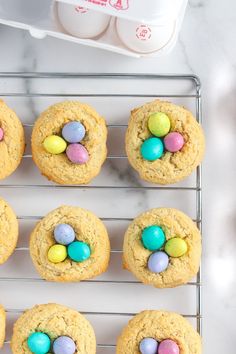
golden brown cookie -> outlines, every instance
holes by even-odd
[[[201,354],[202,350],[201,347],[201,339],[199,335],[185,318],[178,314],[169,312],[149,310],[140,313],[130,320],[127,326],[123,330],[118,340],[116,354],[140,354],[139,346],[142,340],[146,338],[153,338],[159,343],[165,340],[172,340],[178,345],[180,354]]]
[[[75,310],[68,308],[68,307],[56,304],[46,304],[44,305],[37,305],[31,309],[24,312],[14,324],[12,340],[11,341],[11,347],[13,354],[30,354],[31,352],[28,347],[27,340],[30,335],[35,332],[42,332],[48,335],[51,340],[51,343],[60,336],[68,336],[76,343],[76,353],[81,354],[96,354],[96,340],[93,328],[85,317]]]
[[[24,152],[25,147],[25,143],[24,132],[23,127],[19,119],[13,110],[8,107],[3,100],[0,100],[0,128],[3,132],[3,136],[0,142],[0,179],[4,179],[13,173],[16,169],[20,163]]]
[[[32,156],[34,161],[40,170],[48,179],[60,184],[68,184],[72,185],[79,184],[88,184],[93,178],[99,174],[102,165],[106,158],[107,152],[106,144],[107,134],[107,130],[105,121],[93,108],[86,104],[83,104],[77,101],[66,101],[51,106],[41,114],[35,123],[32,134]],[[49,136],[53,135],[57,135],[61,136],[62,129],[65,124],[73,121],[78,121],[83,124],[86,130],[85,138],[80,142],[87,150],[89,155],[89,159],[87,163],[81,164],[72,163],[68,158],[65,152],[57,155],[47,152],[43,145],[44,140]]]
[[[89,279],[94,277],[106,271],[109,263],[110,255],[110,243],[106,228],[99,218],[89,211],[78,207],[66,206],[61,206],[50,213],[38,223],[31,234],[30,241],[30,252],[32,260],[41,277],[50,281],[73,282]],[[78,262],[72,261],[68,256],[63,262],[57,263],[53,263],[48,260],[48,251],[56,242],[54,236],[54,230],[57,225],[62,223],[71,225],[75,232],[76,240],[84,242],[88,244],[92,253],[89,258],[82,262]]]
[[[194,277],[197,273],[199,268],[201,255],[201,235],[195,223],[186,215],[182,212],[178,210],[170,208],[158,208],[147,211],[135,218],[126,231],[124,239],[123,252],[123,259],[124,267],[130,271],[143,283],[152,285],[159,288],[175,287],[186,283]],[[160,273],[156,273],[149,270],[148,265],[149,258],[154,252],[144,247],[142,240],[142,233],[145,228],[155,225],[158,226],[163,230],[167,241],[173,238],[179,238],[184,240],[187,246],[187,252],[180,257],[176,258],[170,256],[168,268]],[[164,252],[166,241],[160,250]]]
[[[200,163],[203,157],[205,146],[205,141],[203,131],[201,127],[193,116],[191,112],[184,108],[165,101],[156,100],[140,107],[132,111],[126,135],[126,150],[129,161],[132,166],[139,174],[141,178],[152,183],[163,184],[170,184],[178,182],[191,174]],[[152,135],[148,128],[148,121],[150,114],[160,112],[164,113],[169,117],[171,125],[170,132],[178,132],[184,137],[184,145],[180,151],[173,153],[166,151],[162,157],[153,161],[145,160],[142,156],[140,151],[142,143]]]
[[[6,316],[4,308],[0,305],[0,348],[2,348],[4,344],[5,336],[6,319]]]
[[[0,199],[0,265],[7,261],[7,260],[11,255],[13,253],[17,243],[18,237],[18,222],[15,214],[11,208],[6,201],[1,198]]]

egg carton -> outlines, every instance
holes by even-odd
[[[134,21],[145,23],[151,25],[159,24],[164,21],[171,19],[175,19],[177,14],[180,12],[184,1],[182,0],[148,0],[148,6],[146,1],[142,0],[56,0],[63,2],[86,7],[94,10],[103,12],[115,17],[121,17],[129,20]]]
[[[46,0],[1,0],[0,5],[0,23],[16,28],[28,30],[33,37],[41,39],[49,36],[92,47],[99,48],[137,58],[149,56],[160,56],[168,54],[174,47],[176,43],[183,20],[188,0],[175,0],[174,5],[172,0],[148,0],[150,4],[147,8],[146,1],[142,0]],[[112,18],[107,29],[99,36],[93,39],[82,39],[69,34],[60,23],[58,16],[58,2],[63,2],[92,9],[109,14]],[[130,49],[124,45],[117,33],[116,24],[117,18],[121,18],[135,21],[140,23],[140,27],[143,23],[157,26],[173,26],[168,39],[162,47],[157,50],[147,54],[142,54]]]

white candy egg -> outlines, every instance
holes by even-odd
[[[95,37],[99,35],[106,30],[110,21],[111,16],[85,8],[81,6],[77,6],[69,4],[58,2],[58,16],[61,23],[65,30],[72,35],[81,38],[91,38]]]
[[[130,21],[125,19],[117,18],[116,25],[118,34],[122,42],[130,49],[136,52],[143,53],[150,53],[156,51],[160,49],[166,45],[170,39],[174,31],[174,22],[169,23],[161,25],[148,25],[141,23]]]

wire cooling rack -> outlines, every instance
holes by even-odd
[[[9,345],[12,324],[23,310],[32,306],[36,303],[59,302],[75,307],[89,318],[95,328],[98,340],[98,353],[114,353],[116,340],[122,327],[126,324],[128,319],[143,309],[164,309],[180,312],[192,322],[201,335],[202,329],[201,296],[201,270],[193,281],[179,288],[162,290],[142,285],[127,272],[121,269],[122,240],[124,232],[128,225],[139,213],[152,207],[167,206],[180,208],[192,217],[201,231],[202,223],[202,201],[201,166],[197,168],[196,173],[181,183],[169,186],[155,186],[139,180],[136,174],[129,165],[124,150],[124,136],[130,109],[156,98],[166,99],[189,108],[196,117],[197,121],[201,123],[201,86],[198,77],[190,75],[91,74],[63,73],[0,73],[0,95],[17,113],[22,120],[25,128],[27,140],[29,140],[34,121],[39,113],[49,105],[66,99],[77,99],[92,105],[107,118],[109,135],[107,160],[100,175],[89,185],[83,186],[56,185],[43,178],[32,162],[30,149],[27,147],[22,164],[15,174],[0,184],[0,193],[16,210],[20,225],[20,241],[15,253],[7,263],[0,268],[0,300],[7,309],[9,326],[3,353],[10,353]],[[74,284],[62,284],[46,282],[38,277],[28,256],[28,236],[35,223],[49,211],[63,203],[82,206],[94,211],[107,225],[111,239],[111,265],[107,273],[97,278]]]

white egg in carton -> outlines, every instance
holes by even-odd
[[[167,53],[175,46],[184,16],[188,0],[77,0],[0,0],[0,23],[19,28],[29,30],[33,37],[42,38],[48,35],[69,41],[103,49],[134,57],[149,56],[159,56]]]

